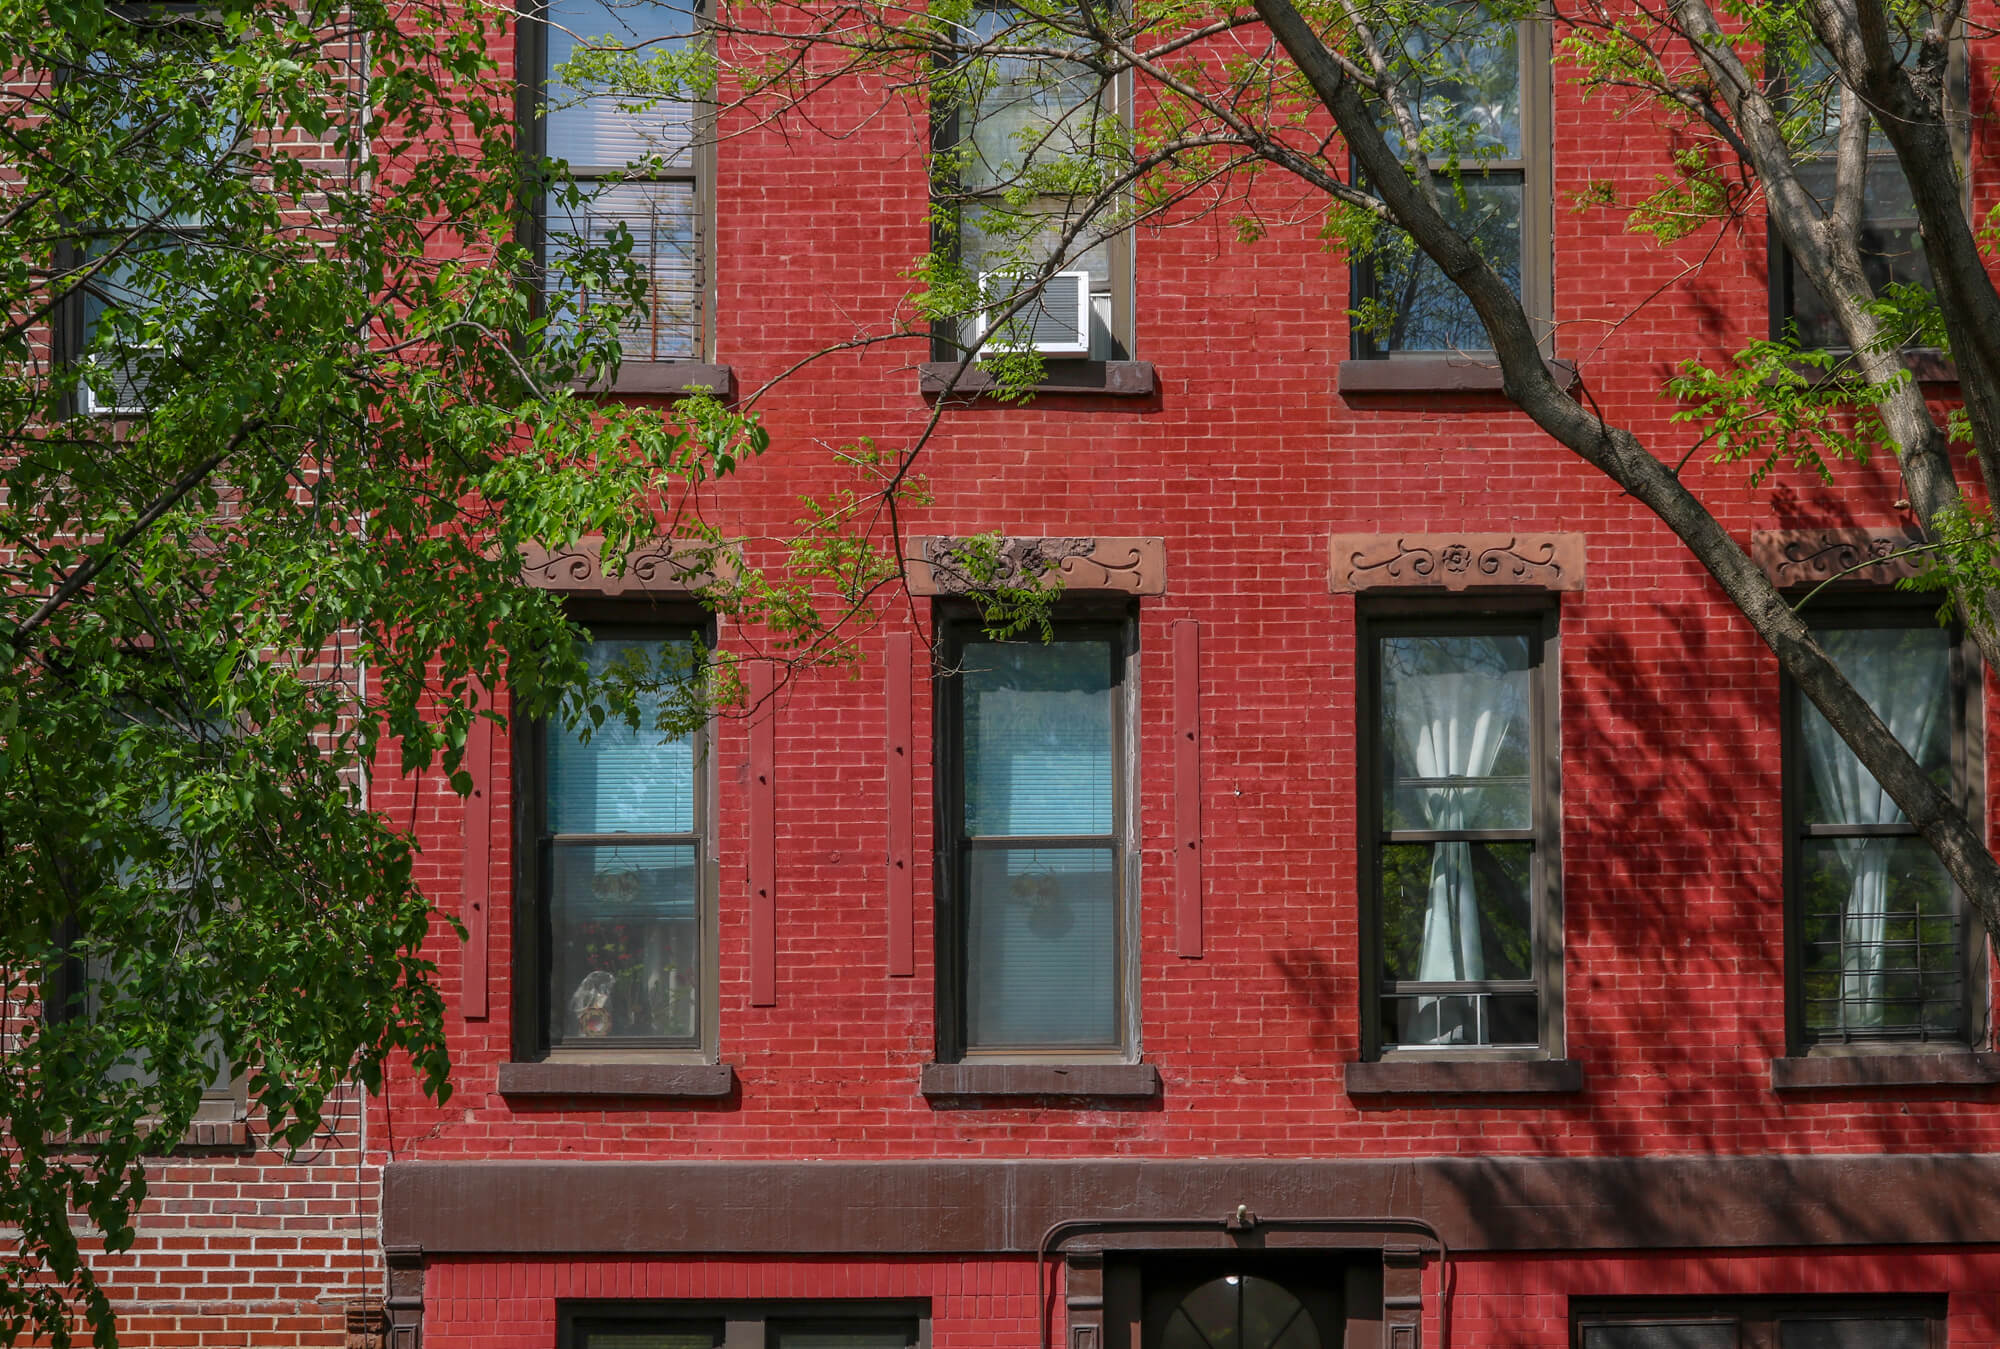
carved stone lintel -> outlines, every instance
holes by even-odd
[[[1166,549],[1161,538],[1055,537],[1008,537],[1000,540],[991,576],[973,560],[985,556],[961,536],[912,538],[914,556],[907,561],[911,592],[920,596],[963,595],[980,589],[1017,588],[1055,584],[1066,592],[1104,592],[1133,595],[1160,595],[1166,592]]]
[[[388,1349],[421,1349],[421,1336],[424,1305],[424,1264],[422,1246],[395,1245],[384,1248],[387,1271],[387,1295],[384,1302],[388,1323]]]
[[[1758,530],[1752,536],[1752,559],[1773,583],[1781,588],[1816,585],[1833,579],[1838,584],[1887,585],[1920,572],[1927,564],[1927,555],[1907,551],[1922,545],[1922,538],[1896,525],[1875,529]]]
[[[523,580],[532,587],[585,597],[654,594],[681,595],[713,584],[717,574],[726,570],[712,545],[694,541],[674,540],[628,555],[620,575],[605,576],[601,558],[602,538],[587,535],[572,548],[556,552],[533,545],[522,550]]]
[[[1444,534],[1335,534],[1329,538],[1329,589],[1337,594],[1379,589],[1439,588],[1452,591],[1480,588],[1523,588],[1579,592],[1585,588],[1585,543],[1583,534],[1533,534],[1512,532]]]

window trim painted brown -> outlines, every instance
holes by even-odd
[[[1483,178],[1490,172],[1521,175],[1521,303],[1531,325],[1535,327],[1545,358],[1552,358],[1554,326],[1553,89],[1552,20],[1546,8],[1517,24],[1522,80],[1520,95],[1522,154],[1520,160],[1460,166],[1463,179]],[[1491,348],[1377,350],[1375,340],[1351,324],[1349,362],[1464,364],[1466,357],[1492,357]],[[1364,255],[1349,259],[1349,294],[1355,303],[1374,294],[1374,267]],[[1433,170],[1447,167],[1444,158],[1433,160]],[[1438,377],[1449,381],[1457,377],[1441,371]]]
[[[1399,596],[1389,601],[1362,600],[1357,607],[1356,731],[1358,860],[1357,877],[1364,1061],[1561,1060],[1565,1052],[1562,879],[1560,674],[1559,607],[1552,595],[1514,596]],[[1535,821],[1530,886],[1539,1041],[1537,1046],[1454,1046],[1447,1048],[1385,1045],[1380,1002],[1390,988],[1383,966],[1379,849],[1387,842],[1381,823],[1381,770],[1387,759],[1378,710],[1381,705],[1380,638],[1404,633],[1475,634],[1498,632],[1525,634],[1532,640],[1531,694],[1534,717],[1531,794]]]
[[[1794,682],[1780,670],[1783,855],[1784,974],[1787,1054],[1791,1057],[1949,1052],[1984,1048],[1990,1039],[1986,935],[1956,884],[1951,891],[1959,907],[1962,938],[1963,1018],[1959,1035],[1814,1039],[1806,1027],[1803,979],[1800,844],[1805,828],[1801,820],[1804,763],[1798,728],[1805,704]],[[1953,721],[1950,752],[1955,783],[1962,803],[1974,819],[1983,818],[1984,758],[1980,663],[1964,632],[1954,628],[1949,677]],[[1816,598],[1804,614],[1810,627],[1935,627],[1935,607],[1925,600],[1855,589]]]
[[[1599,1299],[1573,1301],[1570,1310],[1570,1343],[1573,1349],[1584,1349],[1585,1330],[1610,1326],[1643,1327],[1682,1324],[1733,1324],[1737,1330],[1737,1349],[1780,1349],[1779,1330],[1783,1321],[1861,1318],[1901,1319],[1920,1318],[1929,1323],[1929,1349],[1945,1349],[1948,1305],[1945,1296],[1924,1294],[1907,1295],[1832,1295],[1792,1297],[1682,1296],[1667,1298]]]
[[[1113,858],[1117,924],[1114,966],[1119,1043],[1099,1048],[1066,1047],[968,1050],[966,1041],[967,947],[965,921],[969,852],[962,837],[964,776],[961,688],[956,677],[966,646],[988,644],[976,609],[967,602],[940,600],[935,611],[937,661],[933,670],[933,769],[937,1051],[938,1063],[1036,1064],[1137,1063],[1140,1058],[1140,927],[1137,840],[1136,688],[1138,647],[1137,607],[1130,601],[1078,601],[1061,603],[1052,621],[1057,640],[1073,634],[1111,640],[1116,679],[1113,688]],[[1040,640],[1032,631],[1020,640]]]
[[[563,1299],[557,1305],[557,1349],[585,1349],[592,1331],[673,1333],[677,1330],[713,1335],[714,1349],[779,1349],[781,1332],[786,1329],[820,1330],[865,1329],[906,1332],[906,1349],[931,1349],[931,1305],[928,1299],[854,1299],[795,1300],[619,1300]]]
[[[633,394],[690,392],[696,384],[672,378],[670,372],[683,368],[719,397],[733,397],[733,373],[728,366],[715,366],[717,294],[715,252],[717,235],[715,105],[711,99],[692,103],[692,142],[687,170],[652,172],[636,182],[690,182],[694,198],[696,297],[698,315],[691,359],[622,360],[617,378],[602,391]],[[544,97],[548,0],[527,0],[515,21],[516,124],[521,153],[530,160],[545,155],[546,123],[541,113]],[[538,278],[542,273],[546,226],[546,194],[537,194],[525,207],[519,239],[527,245]],[[706,41],[711,0],[687,0],[695,41]],[[570,165],[579,181],[599,179],[619,169],[611,165]],[[533,312],[540,314],[539,284]]]
[[[514,903],[513,908],[513,1060],[522,1063],[710,1065],[720,1062],[719,864],[716,855],[716,777],[710,727],[697,730],[694,737],[694,811],[701,987],[696,1004],[699,1023],[694,1047],[617,1042],[600,1047],[550,1045],[546,1021],[551,999],[550,873],[544,856],[546,805],[546,723],[526,717],[514,719],[513,790]],[[692,607],[576,600],[567,611],[594,635],[663,640],[691,637],[704,649],[714,649],[713,624]]]

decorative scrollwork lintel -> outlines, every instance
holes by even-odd
[[[681,595],[712,585],[723,564],[714,546],[696,541],[672,540],[628,555],[621,573],[606,576],[602,562],[602,538],[587,535],[572,548],[554,551],[532,545],[522,550],[522,577],[529,586],[575,595],[612,597],[647,594]]]
[[[1923,546],[1921,537],[1901,526],[1891,526],[1875,529],[1758,530],[1752,534],[1752,559],[1773,583],[1782,588],[1815,585],[1832,580],[1840,584],[1882,586],[1919,573],[1927,563],[1924,554],[1910,552]]]
[[[1329,537],[1329,589],[1337,594],[1370,590],[1435,588],[1450,591],[1497,588],[1580,591],[1585,588],[1585,540],[1582,534],[1500,532],[1439,534],[1336,534]]]
[[[978,543],[960,535],[911,538],[907,567],[911,592],[919,596],[963,595],[980,590],[1056,584],[1065,592],[1090,592],[1157,596],[1166,592],[1166,553],[1164,539],[1084,536],[1007,536],[999,540],[997,551],[989,557]]]

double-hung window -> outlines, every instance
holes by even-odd
[[[1900,162],[1879,126],[1871,124],[1861,190],[1861,217],[1857,241],[1865,276],[1878,297],[1891,284],[1931,288],[1933,282],[1911,191]],[[1827,65],[1818,61],[1804,68],[1779,72],[1780,90],[1796,116],[1809,120],[1812,129],[1795,163],[1801,185],[1823,211],[1832,206],[1836,174],[1835,153],[1842,113],[1842,96]],[[1800,344],[1807,349],[1848,347],[1848,340],[1833,311],[1774,232],[1770,241],[1772,336],[1782,336],[1787,326],[1795,326]],[[1952,106],[1948,114],[1962,166],[1967,159],[1966,78],[1964,46],[1957,43],[1945,87]]]
[[[941,156],[938,190],[956,223],[950,228],[959,263],[979,287],[985,306],[938,333],[938,360],[956,359],[978,342],[983,356],[1031,346],[1053,356],[1123,361],[1132,351],[1132,232],[1115,218],[1123,203],[1090,187],[1124,159],[1123,141],[1106,130],[1121,115],[1121,80],[1098,76],[1084,64],[1052,58],[1047,51],[1083,46],[1078,9],[981,5],[956,29],[968,73],[964,100],[941,109],[934,137]],[[1102,210],[1086,220],[1094,201]]]
[[[701,107],[691,98],[648,100],[606,93],[597,83],[571,84],[572,59],[594,50],[627,51],[644,59],[687,52],[697,36],[698,7],[639,0],[551,0],[521,29],[526,142],[548,158],[567,162],[580,202],[559,189],[545,195],[538,213],[545,302],[554,307],[587,307],[615,289],[620,299],[630,298],[626,276],[590,274],[575,266],[579,250],[604,248],[628,236],[642,304],[618,332],[625,364],[703,360],[711,340],[707,312],[711,152],[698,135]]]
[[[1481,618],[1374,619],[1364,625],[1368,708],[1362,723],[1371,771],[1364,787],[1365,909],[1371,921],[1370,1039],[1377,1052],[1505,1049],[1558,1055],[1561,1050],[1556,761],[1553,613]]]
[[[522,1029],[534,1038],[521,1047],[526,1057],[597,1057],[620,1052],[706,1060],[716,1052],[714,891],[708,860],[704,734],[667,734],[658,725],[669,696],[658,685],[662,678],[692,677],[699,645],[695,631],[593,623],[585,655],[594,677],[621,666],[634,673],[638,726],[615,711],[573,729],[553,720],[531,729],[521,777],[530,903],[519,919],[524,936]]]
[[[970,619],[947,624],[938,692],[939,733],[941,1057],[1116,1058],[1135,1049],[1128,993],[1137,979],[1129,898],[1126,670],[1129,637],[1126,622],[1058,622],[1051,640],[990,641]]]
[[[1551,312],[1551,197],[1549,103],[1549,34],[1546,20],[1497,18],[1479,3],[1463,3],[1426,11],[1424,22],[1404,35],[1405,73],[1398,92],[1420,124],[1429,165],[1445,174],[1436,181],[1446,220],[1470,239],[1485,262],[1518,293],[1531,319],[1546,322]],[[1373,248],[1353,258],[1353,354],[1357,359],[1489,351],[1492,344],[1470,302],[1404,231],[1388,229]]]
[[[1787,802],[1790,888],[1789,957],[1793,1041],[1797,1045],[1935,1040],[1962,1044],[1971,1033],[1968,991],[1982,984],[1983,942],[1968,941],[1966,908],[1933,851],[1814,706],[1787,681]],[[1970,807],[1975,767],[1966,736],[1977,715],[1972,666],[1959,640],[1924,607],[1826,610],[1815,624],[1815,639],[1931,778]]]

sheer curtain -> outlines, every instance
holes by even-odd
[[[1426,829],[1448,831],[1473,827],[1479,780],[1489,774],[1512,726],[1527,715],[1523,678],[1469,671],[1398,676],[1392,715],[1403,761],[1418,778],[1428,780],[1415,797]],[[1417,974],[1422,981],[1466,981],[1486,978],[1481,915],[1470,843],[1459,841],[1434,844]],[[1477,1033],[1468,1022],[1469,1004],[1457,999],[1435,1005],[1438,1025],[1430,1043],[1461,1043]],[[1459,1008],[1455,1016],[1443,1013],[1445,1004]]]
[[[1935,738],[1946,722],[1943,696],[1950,666],[1944,635],[1917,628],[1822,630],[1815,637],[1849,681],[1920,763],[1934,763]],[[1832,841],[1851,879],[1842,921],[1842,1025],[1852,1027],[1883,1026],[1890,857],[1895,838],[1840,838]],[[1902,822],[1904,815],[1819,712],[1808,704],[1803,709],[1801,736],[1823,818],[1810,823],[1877,825]]]

